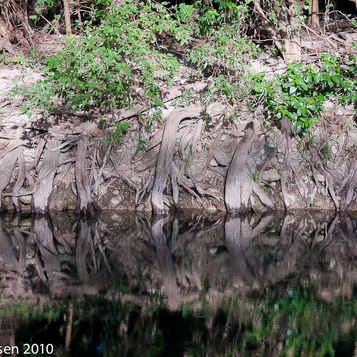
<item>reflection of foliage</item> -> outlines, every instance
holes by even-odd
[[[34,305],[21,302],[17,302],[15,305],[2,306],[0,310],[0,319],[5,321],[15,316],[15,317],[20,319],[24,321],[31,320],[42,319],[46,319],[50,321],[58,321],[60,317],[60,312],[63,307],[65,307],[65,304],[56,304],[49,302],[40,309],[39,309]]]
[[[131,291],[131,287],[128,284],[118,277],[115,282],[114,284],[114,288],[118,291],[122,293],[127,293]]]
[[[340,337],[344,332],[344,354],[347,349],[352,352],[354,345],[354,337],[357,331],[354,321],[357,316],[357,299],[350,300],[339,298],[329,303],[315,298],[314,290],[307,288],[292,288],[283,294],[270,291],[247,297],[238,294],[226,300],[219,306],[213,307],[205,297],[201,301],[201,307],[186,304],[181,311],[170,311],[156,303],[141,308],[132,304],[100,299],[87,299],[81,302],[74,303],[74,323],[72,327],[71,349],[86,355],[94,355],[98,349],[103,349],[105,356],[134,354],[138,353],[153,356],[173,355],[186,351],[188,355],[245,355],[260,356],[264,355],[285,356],[333,356],[341,341]],[[31,339],[35,343],[44,343],[46,336],[60,349],[64,337],[59,332],[67,329],[68,304],[47,303],[42,306],[19,304],[1,309],[1,317],[5,327],[8,322],[15,320],[19,330],[16,343],[20,345]],[[35,331],[42,331],[40,335]]]
[[[330,303],[314,298],[313,290],[297,288],[289,290],[282,296],[269,292],[260,297],[258,302],[253,300],[254,312],[249,313],[245,316],[237,315],[247,327],[240,346],[240,351],[246,351],[251,348],[258,349],[261,353],[266,354],[267,350],[274,350],[276,356],[298,356],[302,355],[311,356],[334,356],[341,332],[341,326],[353,329],[355,334],[355,327],[351,322],[356,315],[357,301],[346,301],[341,298],[334,300]]]

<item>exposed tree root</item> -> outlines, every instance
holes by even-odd
[[[60,142],[56,140],[48,140],[45,151],[43,157],[43,161],[38,174],[38,179],[35,185],[33,196],[31,209],[32,213],[39,214],[43,214],[48,213],[53,184],[53,180],[56,173],[59,162],[60,151],[56,151],[52,152],[51,149],[57,147]]]
[[[328,172],[320,163],[319,166],[319,170],[324,177],[325,179],[326,189],[329,193],[334,203],[336,211],[340,211],[340,203],[339,203],[337,195],[335,191],[334,185],[334,181],[333,177],[330,172]]]
[[[347,192],[345,197],[344,208],[348,207],[351,203],[355,194],[357,186],[357,166],[355,165],[351,174],[351,176],[347,185],[346,184],[345,192]]]
[[[132,126],[118,143],[111,134],[117,122],[103,131],[94,123],[62,123],[58,124],[31,122],[13,127],[8,123],[0,137],[0,193],[2,209],[14,207],[15,211],[28,210],[36,214],[43,214],[56,207],[55,199],[65,200],[70,194],[70,208],[74,208],[77,200],[77,214],[94,215],[99,204],[102,208],[152,210],[156,216],[165,214],[166,206],[176,208],[197,206],[212,209],[224,209],[222,198],[229,213],[283,209],[287,211],[298,208],[308,208],[315,205],[320,208],[355,209],[357,180],[355,146],[356,136],[343,131],[333,133],[333,121],[317,128],[316,142],[306,150],[302,146],[307,137],[295,135],[289,120],[283,119],[280,123],[280,129],[274,128],[267,133],[263,123],[251,118],[243,118],[238,122],[225,120],[225,115],[233,109],[220,103],[214,103],[205,109],[205,116],[201,115],[202,107],[174,109],[163,124],[159,120],[147,129],[139,118],[130,120]],[[137,107],[135,112],[122,112],[119,120],[137,114]],[[111,142],[107,147],[102,143],[103,136]],[[59,187],[72,188],[65,193]],[[179,91],[167,97],[183,94]],[[165,195],[165,190],[172,190]]]
[[[14,206],[16,211],[20,211],[21,209],[20,203],[19,200],[18,195],[20,192],[20,190],[24,183],[26,176],[26,171],[24,154],[22,145],[21,147],[20,145],[16,150],[16,154],[18,159],[18,164],[19,170],[16,183],[15,184],[13,188],[13,193],[12,202]],[[22,130],[18,132],[18,139],[19,141],[22,132]]]
[[[176,140],[176,133],[181,120],[199,115],[202,109],[200,106],[192,109],[176,109],[171,113],[166,122],[163,137],[156,168],[156,173],[154,185],[152,192],[152,206],[154,214],[165,214],[163,195],[163,192],[166,187],[167,179],[171,169],[171,165],[174,155]]]
[[[252,180],[251,175],[247,166],[247,160],[249,151],[253,144],[257,136],[258,124],[257,120],[254,120],[245,126],[246,136],[241,139],[235,150],[233,158],[227,173],[225,189],[225,202],[228,213],[235,213],[247,211],[249,210],[248,206],[250,197],[253,191],[258,195],[264,205],[270,209],[275,209],[275,206],[261,188]]]
[[[76,184],[78,195],[78,201],[76,211],[77,214],[82,214],[91,216],[95,214],[96,210],[98,209],[95,205],[92,197],[91,188],[89,177],[87,170],[86,164],[87,146],[85,139],[81,138],[78,143],[77,147],[76,164],[75,162],[76,174]]]
[[[2,203],[2,195],[4,190],[8,185],[12,176],[13,171],[17,160],[17,154],[16,150],[11,150],[5,155],[3,157],[0,161],[0,193],[1,201],[0,212],[5,210],[5,208],[3,204]]]

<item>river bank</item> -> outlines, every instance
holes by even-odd
[[[273,125],[263,117],[261,103],[243,113],[237,106],[215,100],[207,106],[201,105],[196,95],[216,90],[211,78],[193,79],[193,71],[183,66],[171,87],[162,87],[162,106],[158,108],[138,104],[127,110],[115,110],[109,115],[96,111],[71,113],[59,110],[49,113],[33,108],[25,115],[18,93],[5,94],[19,85],[32,86],[43,74],[18,64],[0,67],[2,97],[1,101],[0,168],[1,211],[12,210],[42,214],[51,211],[74,209],[79,213],[92,215],[101,210],[152,211],[156,214],[191,209],[235,213],[247,211],[264,212],[269,210],[288,211],[296,209],[350,211],[357,211],[357,131],[354,106],[340,106],[332,99],[324,102],[324,110],[310,135],[299,135],[289,120],[285,118]],[[264,71],[284,71],[284,62],[263,57],[251,65],[257,73]]]

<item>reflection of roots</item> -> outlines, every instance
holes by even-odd
[[[157,216],[152,220],[126,215],[112,222],[104,213],[102,220],[81,218],[75,222],[67,216],[57,214],[53,216],[32,216],[32,224],[30,232],[27,219],[9,221],[0,219],[0,251],[1,269],[12,279],[4,280],[5,294],[31,294],[24,290],[28,282],[33,287],[32,293],[63,297],[86,293],[94,294],[105,286],[109,289],[119,289],[121,299],[134,297],[140,303],[134,292],[161,296],[162,300],[175,309],[183,303],[200,301],[204,293],[213,305],[233,293],[235,287],[242,294],[256,291],[263,287],[285,287],[287,280],[290,285],[311,284],[328,300],[337,295],[351,296],[356,278],[356,267],[354,263],[357,257],[356,222],[349,216],[338,215],[327,221],[324,214],[313,216],[305,212],[298,212],[293,214],[273,213],[262,215],[228,216],[224,221],[219,213],[215,218],[202,215],[186,221],[185,217]]]

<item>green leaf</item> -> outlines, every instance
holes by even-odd
[[[295,93],[297,91],[297,87],[291,86],[289,90],[289,94],[291,95]]]
[[[317,105],[313,104],[309,105],[308,104],[307,108],[312,111],[318,111],[320,109]]]
[[[296,130],[299,134],[301,132],[303,124],[300,122],[296,122],[295,125]]]
[[[341,79],[340,77],[336,75],[332,75],[331,78],[331,79],[335,84],[339,85],[341,83]]]
[[[308,87],[306,83],[303,81],[300,82],[300,86],[304,91],[308,91]]]
[[[297,120],[298,116],[296,112],[288,112],[287,115],[290,120],[295,121]]]
[[[320,79],[324,81],[328,81],[329,77],[329,74],[327,72],[323,72],[320,76]]]

